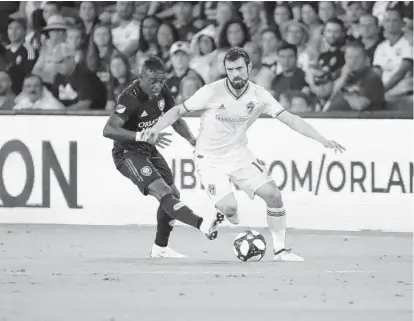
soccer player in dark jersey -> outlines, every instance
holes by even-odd
[[[153,195],[160,203],[157,214],[157,231],[155,241],[151,251],[151,257],[184,257],[167,246],[170,234],[173,228],[173,223],[175,219],[199,229],[210,239],[216,239],[218,226],[225,219],[221,214],[215,215],[214,219],[210,222],[205,221],[179,200],[179,192],[175,186],[172,173],[165,160],[154,145],[146,142],[146,133],[158,120],[161,116],[175,105],[171,92],[165,84],[167,75],[166,69],[162,61],[154,56],[145,61],[139,79],[135,81],[121,93],[117,100],[117,106],[107,122],[103,132],[104,137],[114,140],[113,157],[117,169],[134,183],[144,195]],[[182,119],[174,124],[175,131],[195,146],[195,140],[186,123]],[[159,146],[166,146],[171,141],[164,135],[155,143]]]

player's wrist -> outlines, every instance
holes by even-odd
[[[145,132],[144,130],[140,132],[136,132],[135,139],[136,142],[141,142],[146,141]]]

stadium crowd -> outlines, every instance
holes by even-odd
[[[368,2],[355,1],[341,2],[324,1],[316,2],[168,2],[75,2],[0,2],[0,110],[12,109],[69,110],[113,110],[117,96],[140,73],[140,69],[147,56],[156,55],[163,59],[169,71],[167,83],[178,102],[184,101],[203,85],[225,77],[223,58],[227,50],[234,46],[243,47],[250,55],[252,62],[251,80],[269,90],[291,112],[401,110],[413,108],[413,3],[409,1],[392,2],[388,1]]]

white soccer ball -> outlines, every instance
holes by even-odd
[[[261,260],[264,256],[266,252],[266,242],[262,234],[254,230],[248,230],[244,232],[237,235],[234,242],[233,247],[234,252],[237,258],[244,262],[257,262]]]

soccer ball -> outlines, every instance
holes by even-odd
[[[256,262],[260,261],[264,256],[266,252],[266,242],[262,234],[254,230],[248,230],[244,232],[237,235],[234,242],[233,249],[236,256],[240,260],[245,262],[249,261]]]

